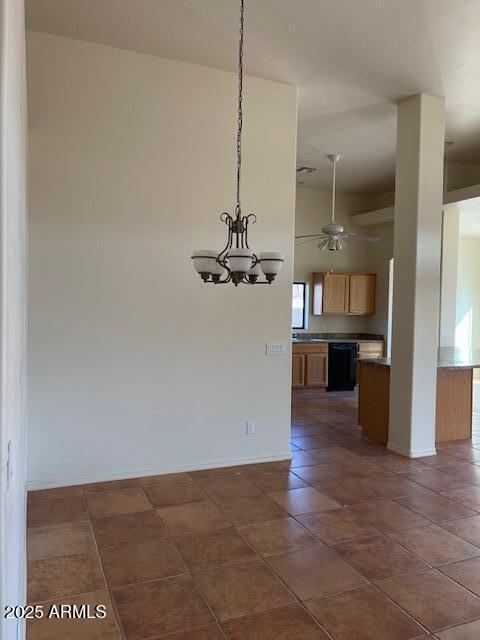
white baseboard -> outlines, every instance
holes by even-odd
[[[126,469],[106,472],[97,472],[81,474],[75,474],[38,481],[27,481],[27,490],[36,490],[94,483],[97,482],[103,482],[149,476],[200,470],[266,462],[274,462],[283,461],[291,459],[291,451],[270,456],[227,459],[204,462],[197,465],[178,465],[125,470]]]
[[[436,455],[436,449],[415,450],[411,450],[400,446],[390,442],[387,443],[387,449],[397,454],[410,458],[417,458]]]

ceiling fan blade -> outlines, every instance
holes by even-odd
[[[326,237],[324,233],[320,233],[316,234],[304,235],[295,236],[295,239],[314,238],[322,237]]]
[[[381,238],[369,236],[364,236],[356,234],[348,233],[343,233],[342,232],[341,237],[347,239],[361,240],[362,241],[374,243],[379,241],[380,239]]]
[[[296,247],[313,242],[324,239],[324,236],[314,236],[316,237],[305,238],[307,239],[297,240],[295,241],[295,245]]]

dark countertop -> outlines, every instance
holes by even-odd
[[[295,344],[323,343],[336,342],[348,343],[367,342],[384,342],[384,336],[376,334],[362,333],[298,333],[296,337],[292,337],[292,343]]]
[[[472,349],[468,350],[452,347],[440,347],[438,351],[438,363],[436,367],[446,369],[463,369],[480,368],[480,349]],[[391,358],[359,358],[359,361],[366,362],[371,365],[387,367],[391,366]]]

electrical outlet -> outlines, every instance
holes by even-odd
[[[286,353],[286,344],[284,343],[266,343],[266,355],[285,355]]]
[[[253,434],[255,431],[255,424],[253,420],[248,420],[246,424],[246,433],[249,435]]]

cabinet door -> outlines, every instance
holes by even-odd
[[[323,287],[323,314],[347,314],[348,310],[349,286],[349,274],[335,273],[325,273]]]
[[[302,354],[292,354],[292,388],[299,388],[304,387],[305,383],[304,380],[305,360],[305,356]]]
[[[307,387],[326,387],[328,382],[328,356],[324,353],[314,353],[306,355],[306,370],[305,381]]]
[[[359,356],[365,358],[382,358],[384,355],[384,342],[373,342],[371,343],[359,343],[358,350]]]
[[[369,315],[375,313],[375,290],[376,276],[373,274],[350,274],[349,287],[349,308],[348,313],[355,315]]]

